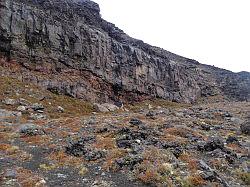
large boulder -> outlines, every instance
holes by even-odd
[[[245,121],[247,122],[242,123],[240,127],[241,128],[241,132],[244,134],[250,135],[250,121]]]
[[[44,129],[43,129],[40,127],[36,125],[31,123],[26,123],[28,124],[24,124],[19,127],[19,132],[21,135],[28,136],[44,135],[45,133]]]
[[[94,105],[94,109],[98,112],[111,112],[115,111],[119,109],[120,108],[115,105],[107,103],[101,104],[95,103]]]

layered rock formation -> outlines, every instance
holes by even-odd
[[[232,72],[201,64],[193,60],[185,58],[159,48],[151,46],[128,36],[123,31],[101,18],[99,6],[95,3],[89,0],[29,0],[25,1],[19,0],[0,0],[0,54],[10,59],[14,59],[24,67],[21,78],[41,85],[52,91],[65,94],[87,100],[98,102],[115,101],[119,100],[126,101],[137,101],[143,99],[157,97],[180,102],[193,102],[202,96],[221,94],[237,100],[250,100],[250,73],[244,73],[236,74]]]

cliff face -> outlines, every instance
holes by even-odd
[[[45,86],[49,90],[88,100],[101,102],[121,100],[126,101],[137,101],[148,98],[157,97],[180,102],[193,102],[202,96],[221,94],[240,100],[248,100],[250,96],[250,73],[237,74],[213,67],[200,64],[196,61],[179,56],[159,48],[148,45],[139,40],[131,38],[113,24],[107,22],[101,18],[99,6],[94,2],[87,0],[29,0],[25,1],[17,0],[0,0],[0,54],[6,56],[10,59],[16,59],[25,69],[20,78]]]

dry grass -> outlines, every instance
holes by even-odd
[[[156,168],[151,165],[148,164],[150,163],[144,163],[142,164],[140,169],[144,168],[144,172],[139,173],[138,175],[138,179],[142,181],[143,183],[148,184],[152,184],[159,183],[161,178],[160,174],[158,173],[157,168]]]
[[[178,159],[187,163],[188,165],[188,169],[192,172],[196,172],[198,169],[198,164],[196,159],[193,158],[195,158],[194,155],[193,155],[186,153],[182,153],[179,157]]]
[[[45,182],[41,177],[36,174],[32,173],[32,171],[22,168],[18,168],[17,171],[17,179],[21,186],[26,187],[35,187],[33,186],[40,187],[44,187],[46,186],[44,182]]]
[[[33,156],[29,154],[19,148],[20,147],[9,145],[11,144],[0,144],[0,152],[3,152],[4,153],[6,157],[14,159],[19,159],[21,161],[30,160],[32,157]]]
[[[122,158],[123,157],[127,155],[127,150],[123,149],[111,149],[113,150],[109,150],[107,157],[106,155],[106,160],[103,165],[102,167],[104,170],[111,171],[117,171],[118,169],[116,163],[115,164],[116,159]]]
[[[48,143],[49,142],[49,138],[47,136],[37,135],[35,136],[26,136],[21,138],[21,140],[31,145],[37,145],[41,146]]]
[[[248,154],[248,150],[242,147],[241,147],[237,144],[232,143],[230,144],[225,145],[230,149],[237,153],[244,154]]]
[[[0,151],[5,151],[11,148],[12,146],[9,144],[0,144]]]
[[[155,108],[159,107],[166,108],[179,108],[190,107],[191,105],[183,103],[178,103],[165,100],[161,99],[153,99],[151,100],[145,100],[145,101],[128,105],[125,106],[125,108],[127,108],[131,111],[138,111],[142,109],[146,109],[150,106],[155,109]]]
[[[96,142],[93,146],[99,149],[104,149],[108,150],[117,148],[115,138],[108,137],[104,137],[98,136],[96,138]]]
[[[160,139],[167,142],[173,142],[180,145],[185,145],[189,142],[188,141],[186,138],[182,138],[182,137],[169,134],[168,134],[164,132],[164,137],[163,135]]]
[[[48,155],[47,159],[53,161],[57,167],[69,166],[73,166],[78,168],[83,162],[84,164],[84,160],[82,158],[70,156],[68,155],[63,151],[55,151],[57,152],[53,152],[49,155]]]
[[[245,185],[250,185],[250,173],[242,172],[241,171],[238,175],[241,180],[242,180]]]
[[[159,184],[170,185],[172,183],[171,178],[171,176],[175,175],[172,165],[170,163],[171,157],[171,153],[165,150],[160,150],[154,147],[149,147],[148,149],[143,152],[143,162],[139,164],[136,168],[134,172],[136,177],[144,183],[147,184]]]
[[[206,182],[200,175],[196,174],[197,175],[194,175],[187,177],[186,182],[187,183],[183,186],[188,187],[198,186],[202,186],[206,185]]]
[[[30,103],[41,103],[45,108],[46,113],[52,118],[54,118],[80,116],[84,115],[89,114],[94,111],[93,107],[90,103],[77,99],[62,95],[57,95],[45,90],[38,86],[31,84],[26,84],[18,80],[13,78],[5,77],[0,76],[0,101],[6,98],[17,99],[23,98]],[[11,106],[7,106],[0,103],[0,107],[11,110],[15,110],[18,105]],[[57,111],[58,105],[64,108],[64,114]],[[44,96],[45,99],[41,101]]]

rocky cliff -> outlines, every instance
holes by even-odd
[[[101,19],[99,5],[89,0],[0,0],[0,54],[11,60],[16,60],[22,68],[20,79],[27,80],[43,86],[49,90],[87,100],[101,102],[122,100],[123,101],[136,101],[156,97],[181,102],[194,102],[200,97],[220,94],[236,100],[250,100],[250,73],[235,73],[217,68],[200,64],[194,60],[188,59],[156,47],[151,46],[139,40],[131,38],[113,24]]]

